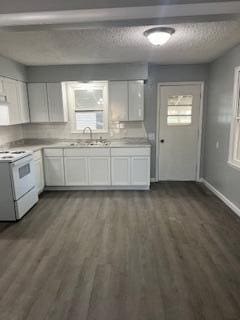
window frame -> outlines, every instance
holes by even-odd
[[[109,107],[109,98],[108,87],[109,89],[108,81],[90,81],[86,82],[80,81],[67,81],[69,82],[65,82],[65,86],[68,99],[70,117],[71,121],[71,133],[82,133],[84,129],[77,129],[76,124],[76,112],[91,112],[98,111],[94,108],[88,110],[76,111],[75,104],[75,99],[74,90],[76,90],[81,84],[92,83],[97,85],[99,84],[103,85],[104,104],[103,111],[103,118],[104,128],[102,129],[92,129],[93,134],[94,133],[108,133],[109,129],[109,117],[108,113]]]
[[[232,116],[230,134],[229,152],[228,163],[232,166],[240,170],[240,159],[238,159],[238,154],[237,156],[238,148],[238,147],[240,143],[240,94],[240,66],[239,66],[235,68],[234,77],[233,101]]]

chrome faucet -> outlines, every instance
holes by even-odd
[[[87,129],[88,129],[90,134],[90,141],[92,141],[93,137],[93,133],[91,128],[90,127],[86,127],[83,129],[83,133],[84,135]]]

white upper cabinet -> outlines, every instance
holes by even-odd
[[[68,114],[67,109],[65,102],[65,99],[63,99],[63,94],[62,87],[61,83],[47,83],[47,95],[48,99],[49,117],[49,122],[67,122],[68,118]]]
[[[0,106],[0,114],[1,118],[0,125],[12,125],[25,123],[29,123],[29,114],[28,101],[26,85],[27,84],[23,82],[3,77],[0,80],[0,101],[1,99]]]
[[[32,123],[47,122],[49,122],[48,105],[47,96],[46,83],[28,83],[28,95],[29,99],[30,117]]]
[[[144,117],[144,83],[141,79],[137,81],[110,81],[109,86],[109,97],[110,101],[111,117],[112,121],[143,121]]]
[[[143,121],[144,117],[144,88],[143,81],[129,81],[128,84],[128,94],[129,114],[129,121]]]
[[[4,78],[0,78],[0,95],[5,95],[4,84]]]
[[[30,121],[29,108],[28,103],[27,88],[26,83],[19,81],[17,83],[18,89],[19,105],[20,113],[21,123],[29,123]]]
[[[18,92],[17,81],[10,79],[6,79],[8,78],[4,79],[4,89],[6,96],[7,101],[9,109],[9,125],[20,124],[21,122],[21,116],[19,103]]]
[[[128,85],[127,81],[111,81],[109,84],[109,97],[111,109],[111,117],[112,121],[128,121]]]
[[[66,101],[63,98],[62,87],[61,83],[29,83],[28,86],[29,103],[31,122],[39,123],[44,122],[66,122],[68,117]]]

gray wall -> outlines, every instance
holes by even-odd
[[[239,45],[215,61],[210,66],[208,96],[208,104],[206,120],[205,158],[204,161],[204,178],[229,199],[239,207],[240,207],[240,171],[231,167],[227,164],[228,158],[229,147],[230,125],[232,112],[234,77],[234,69],[236,66],[240,66],[240,45]],[[219,141],[219,149],[216,149],[216,142]]]
[[[52,82],[68,80],[84,81],[95,80],[125,80],[146,79],[145,90],[145,120],[144,122],[147,133],[152,133],[156,136],[157,97],[157,86],[158,82],[196,81],[204,81],[207,85],[208,73],[208,64],[192,65],[172,65],[167,66],[150,64],[150,65],[138,63],[138,64],[127,63],[125,64],[107,64],[85,65],[44,66],[35,66],[27,67],[27,76],[29,82],[43,82],[47,81]],[[151,170],[151,177],[155,179],[156,173],[156,166],[155,162],[156,156],[156,144],[153,140],[152,145]]]
[[[148,75],[148,64],[124,63],[126,64],[101,64],[71,65],[49,66],[37,66],[27,67],[27,73],[29,82],[54,82],[67,80],[70,81],[79,81],[102,80],[128,80],[143,79],[147,79]]]
[[[13,79],[26,81],[26,70],[25,66],[14,61],[1,56],[0,57],[0,75],[3,76],[8,77]]]
[[[145,126],[147,133],[154,133],[156,138],[157,105],[157,86],[159,82],[169,82],[200,81],[204,81],[206,85],[205,88],[205,94],[206,94],[208,75],[208,64],[190,65],[171,65],[167,66],[150,64],[148,72],[149,76],[148,80],[145,86]],[[155,161],[156,155],[156,140],[152,144],[151,171],[151,177],[155,177],[156,173],[156,165]]]

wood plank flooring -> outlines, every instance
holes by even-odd
[[[6,320],[196,320],[240,320],[240,220],[224,204],[201,185],[194,183],[179,183],[173,182],[154,184],[151,191],[94,191],[44,192],[39,202],[25,218],[16,224],[0,223],[0,320]]]

